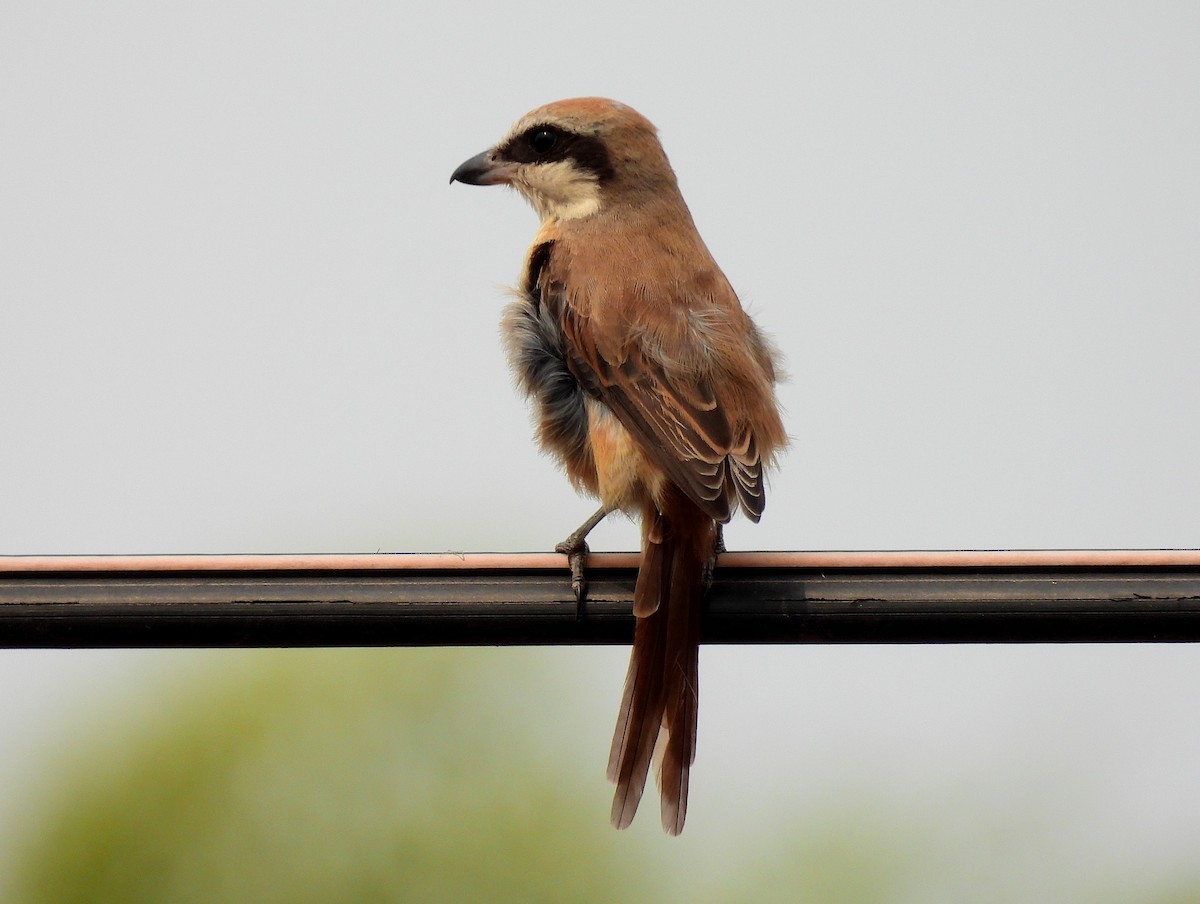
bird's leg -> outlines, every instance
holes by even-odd
[[[586,598],[587,586],[585,574],[585,566],[588,553],[588,548],[585,539],[592,529],[611,511],[602,505],[598,510],[564,540],[555,546],[555,552],[567,555],[571,571],[572,589],[576,598],[577,617],[582,618],[584,602]]]
[[[716,535],[712,553],[705,565],[702,587],[704,596],[706,596],[712,584],[714,571],[719,555],[726,551],[723,536],[723,526],[719,521],[716,525]]]

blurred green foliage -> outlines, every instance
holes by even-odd
[[[678,840],[661,835],[652,798],[630,831],[617,834],[607,825],[608,787],[599,774],[607,724],[580,738],[579,689],[528,650],[389,650],[172,651],[163,654],[144,694],[113,707],[67,738],[74,745],[47,760],[13,875],[0,878],[11,892],[11,904],[282,904],[427,902],[590,902],[656,901],[848,904],[923,904],[1051,899],[1059,902],[1176,904],[1200,900],[1194,875],[1148,877],[1136,863],[1112,864],[1099,857],[1062,862],[1068,844],[1048,844],[1056,824],[1038,825],[1038,787],[1016,772],[1003,776],[1008,806],[954,804],[950,785],[939,800],[830,784],[827,796],[798,806],[782,788],[777,810],[765,815],[738,811],[738,825],[725,824],[711,809]],[[821,778],[807,772],[798,781],[809,787]]]
[[[600,842],[610,833],[604,810],[572,793],[574,763],[553,763],[503,697],[522,692],[520,676],[488,674],[484,657],[473,651],[306,651],[214,652],[185,691],[152,707],[141,725],[125,725],[66,756],[42,826],[35,831],[15,885],[21,904],[135,904],[468,901],[522,902],[621,899],[640,872],[636,864],[614,862],[615,853]]]

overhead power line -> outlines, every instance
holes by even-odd
[[[578,618],[564,557],[552,554],[407,554],[279,556],[0,557],[0,648],[371,646],[597,644],[629,643],[633,631],[631,610],[637,555],[611,552],[590,557],[588,600]],[[804,552],[726,553],[721,557],[702,620],[702,639],[708,643],[877,643],[1200,642],[1200,551],[1018,551],[1014,552]]]

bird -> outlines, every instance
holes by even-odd
[[[519,388],[533,405],[538,442],[559,463],[574,487],[601,502],[595,513],[555,549],[568,555],[578,606],[586,594],[585,565],[587,533],[610,512],[621,511],[641,521],[641,556],[634,591],[634,640],[606,774],[616,786],[610,820],[619,830],[631,825],[654,763],[663,829],[673,836],[683,831],[697,733],[699,628],[703,603],[718,553],[724,550],[722,527],[738,510],[757,523],[765,507],[764,477],[788,442],[775,389],[781,372],[777,349],[752,320],[700,236],[653,124],[630,106],[607,98],[582,97],[545,104],[522,116],[497,144],[457,166],[450,183],[511,186],[530,203],[541,221],[501,321],[502,342]]]

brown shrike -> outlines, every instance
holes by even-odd
[[[559,460],[573,486],[600,499],[601,509],[557,548],[571,556],[576,594],[582,599],[584,537],[608,512],[618,509],[641,518],[642,557],[634,594],[636,634],[608,766],[608,776],[616,785],[611,822],[622,829],[632,821],[654,759],[664,829],[675,835],[683,829],[697,730],[697,673],[701,604],[721,542],[720,526],[739,508],[757,522],[765,506],[763,470],[787,441],[775,397],[776,367],[773,350],[751,321],[697,231],[652,124],[630,107],[607,99],[585,98],[550,103],[523,116],[497,145],[458,166],[450,182],[511,185],[531,203],[542,221],[527,257],[517,296],[504,313],[502,325],[507,354],[520,386],[535,405],[539,443]]]

